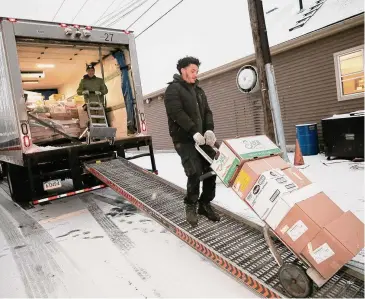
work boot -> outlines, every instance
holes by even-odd
[[[201,215],[206,216],[209,220],[214,221],[220,221],[220,217],[212,208],[210,203],[199,203],[198,213]]]
[[[198,224],[197,207],[197,205],[196,204],[192,204],[188,203],[190,204],[186,204],[185,211],[186,209],[186,219],[190,224],[190,225],[194,227],[195,226]]]

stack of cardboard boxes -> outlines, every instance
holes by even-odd
[[[46,101],[42,102],[43,106],[48,109],[49,113],[38,113],[34,110],[32,114],[60,130],[74,137],[78,137],[87,126],[88,118],[87,112],[83,108],[84,100],[83,96],[77,96],[66,100],[63,94],[54,94]],[[60,139],[64,137],[51,128],[44,126],[33,120],[30,123],[33,143]]]
[[[360,252],[364,245],[364,224],[350,211],[344,213],[318,186],[307,178],[296,168],[287,163],[279,155],[281,150],[265,136],[253,136],[253,137],[225,140],[220,147],[218,158],[212,162],[212,168],[227,187],[231,187],[237,194],[272,230],[294,253],[304,259],[326,279],[330,278],[344,265]]]

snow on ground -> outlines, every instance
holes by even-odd
[[[8,271],[0,271],[0,297],[43,297],[42,293],[51,297],[100,297],[143,298],[151,297],[218,298],[253,298],[255,294],[229,276],[178,238],[125,201],[109,188],[90,193],[59,200],[46,205],[39,205],[25,212],[11,202],[9,197],[0,187],[0,268]],[[3,222],[6,217],[9,227],[4,227]],[[115,198],[120,199],[115,207]],[[29,285],[37,286],[32,289]]]
[[[355,163],[345,160],[338,160],[328,161],[323,154],[313,156],[304,156],[305,165],[298,167],[311,181],[320,185],[325,193],[339,206],[345,211],[349,210],[353,212],[360,220],[364,222],[364,163]],[[213,202],[218,205],[230,211],[259,225],[263,225],[263,223],[253,211],[229,188],[226,188],[217,178],[217,188],[216,197]],[[160,176],[181,187],[186,188],[186,178],[179,157],[176,153],[155,153],[157,168]],[[136,164],[142,167],[151,168],[149,157],[143,157],[132,161]],[[353,259],[364,264],[364,251]],[[289,158],[292,164],[294,157],[293,153],[289,153]]]

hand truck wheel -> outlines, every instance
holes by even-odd
[[[279,272],[279,279],[281,284],[286,291],[293,297],[299,298],[303,298],[307,297],[311,294],[313,287],[313,283],[311,279],[307,275],[304,269],[296,264],[290,263],[285,263],[280,267]]]

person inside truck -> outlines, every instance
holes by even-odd
[[[173,81],[168,83],[164,100],[168,121],[169,131],[176,151],[180,157],[183,168],[187,177],[187,193],[184,201],[185,205],[186,219],[193,227],[198,224],[198,214],[206,216],[210,220],[215,221],[219,221],[220,217],[212,208],[210,202],[215,198],[216,184],[216,177],[214,176],[208,178],[203,181],[203,191],[199,197],[200,189],[200,176],[210,171],[210,165],[198,152],[195,148],[195,144],[202,146],[206,153],[213,158],[216,152],[212,149],[216,141],[214,130],[213,114],[209,107],[205,93],[199,85],[197,78],[200,62],[197,58],[191,57],[186,57],[179,60],[177,64],[177,69],[179,73],[173,76]]]
[[[104,80],[95,76],[95,70],[94,66],[91,64],[86,66],[86,70],[87,74],[83,76],[79,84],[79,86],[77,90],[77,94],[91,97],[91,94],[94,94],[98,96],[103,96],[107,94],[108,93],[108,89],[104,82]]]

